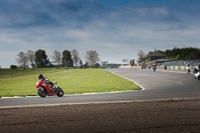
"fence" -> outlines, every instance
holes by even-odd
[[[187,63],[189,63],[191,67],[191,70],[194,70],[195,66],[197,69],[199,64],[200,64],[200,60],[188,60],[184,61],[173,61],[164,63],[162,66],[158,66],[158,68],[161,68],[169,70],[185,70],[185,67]],[[131,68],[138,69],[142,67],[137,66],[133,66],[127,65],[125,66],[119,66],[119,68]]]
[[[165,66],[162,67],[169,70],[185,70],[185,67],[187,63],[189,63],[191,67],[191,70],[194,70],[195,66],[197,69],[200,62],[200,60],[188,60],[184,61],[172,61],[167,63],[167,67]]]

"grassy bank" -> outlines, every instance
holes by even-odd
[[[41,73],[52,81],[56,81],[58,82],[57,86],[61,87],[64,90],[65,94],[80,94],[82,93],[101,92],[117,91],[124,90],[138,90],[141,88],[140,87],[129,81],[120,77],[110,73],[110,72],[100,69],[60,69],[51,68],[47,69],[36,69],[14,70],[8,70],[0,71],[0,96],[16,96],[33,95],[37,95],[37,90],[35,86],[36,83],[38,79],[38,75]]]

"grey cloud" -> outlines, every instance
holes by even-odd
[[[183,9],[179,8],[180,10],[176,11],[167,6],[158,5],[154,6],[147,6],[143,5],[138,7],[134,5],[129,4],[125,6],[118,5],[109,7],[104,7],[102,3],[98,0],[58,0],[54,1],[44,0],[29,1],[23,0],[19,0],[15,2],[7,2],[7,0],[2,0],[0,3],[0,26],[8,28],[8,27],[17,28],[17,27],[21,28],[40,26],[58,26],[65,25],[69,27],[78,28],[82,28],[90,24],[96,20],[103,21],[107,26],[106,28],[112,27],[113,30],[116,27],[122,27],[127,25],[136,26],[147,23],[157,24],[155,23],[166,24],[176,24],[181,26],[175,26],[178,28],[182,28],[188,24],[183,24],[187,22],[184,18],[188,18],[189,14],[180,15]],[[188,8],[187,12],[190,12],[190,9]],[[197,12],[200,11],[196,8]],[[195,11],[191,11],[192,13]]]
[[[58,26],[59,24],[57,20],[51,16],[48,7],[43,3],[40,3],[31,1],[29,2],[25,1],[21,0],[23,1],[13,2],[1,2],[1,4],[3,3],[6,5],[0,5],[0,19],[4,21],[1,21],[0,23],[0,27],[5,28],[22,28],[40,26]],[[48,10],[44,10],[47,9],[48,9]]]
[[[36,50],[39,48],[49,49],[50,52],[56,49],[60,50],[67,49],[71,50],[75,48],[84,56],[84,55],[87,50],[94,49],[100,52],[101,58],[110,62],[108,58],[111,48],[113,53],[122,53],[109,57],[111,61],[115,59],[116,61],[125,58],[136,58],[138,50],[143,49],[147,51],[152,50],[156,47],[169,48],[173,48],[174,45],[181,46],[182,42],[191,46],[199,46],[199,23],[200,19],[199,14],[199,1],[194,8],[189,1],[188,4],[177,5],[181,2],[179,0],[174,4],[174,0],[170,0],[172,3],[164,2],[168,4],[161,4],[164,0],[155,0],[146,4],[147,0],[138,0],[133,2],[132,0],[122,0],[117,2],[120,4],[112,4],[117,0],[112,0],[111,4],[106,0],[0,0],[0,45],[4,51],[16,51],[16,56],[18,51],[25,51],[31,49]],[[107,49],[107,55],[104,53],[105,49]],[[143,1],[144,4],[140,4],[140,1]],[[195,41],[194,43],[187,43]]]
[[[82,2],[70,1],[64,2],[64,1],[60,3],[61,6],[67,10],[77,12],[75,11],[79,11],[82,7],[83,9],[83,5],[84,6]]]
[[[102,9],[103,7],[99,0],[84,0],[86,1],[78,0],[66,0],[50,1],[46,0],[40,1],[39,0],[33,1],[27,2],[29,1],[24,0],[13,2],[7,2],[4,0],[0,2],[0,20],[2,20],[0,23],[0,27],[5,28],[25,28],[39,26],[65,26],[77,28],[82,27],[86,24],[90,23],[91,21],[98,12],[98,11]]]
[[[95,9],[102,8],[103,6],[100,2],[99,0],[84,0],[86,1],[80,0],[68,0],[66,1],[61,1],[59,4],[64,8],[69,11],[71,11],[76,12],[81,10],[82,9],[90,10],[92,8],[97,8]]]
[[[38,15],[34,15],[31,19],[30,21],[13,21],[8,23],[10,24],[4,25],[4,28],[21,28],[36,27],[47,27],[49,26],[54,27],[61,26],[61,25],[57,20],[53,18],[48,14],[36,14]]]

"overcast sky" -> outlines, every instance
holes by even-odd
[[[150,51],[154,51],[155,48],[161,50],[172,49],[175,47],[195,47],[200,48],[200,0],[0,0],[0,65],[3,69],[13,64],[17,65],[16,61],[17,55],[20,51],[27,52],[25,51],[31,50],[35,51],[39,49],[43,49],[47,52],[48,58],[52,61],[53,50],[57,50],[61,52],[65,50],[71,50],[76,49],[79,53],[84,63],[85,61],[86,50],[96,50],[99,54],[101,61],[107,61],[111,63],[123,63],[121,59],[138,59],[137,52],[142,49],[146,54]]]

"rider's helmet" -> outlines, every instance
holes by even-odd
[[[40,79],[44,78],[43,77],[43,75],[41,74],[37,77]]]

